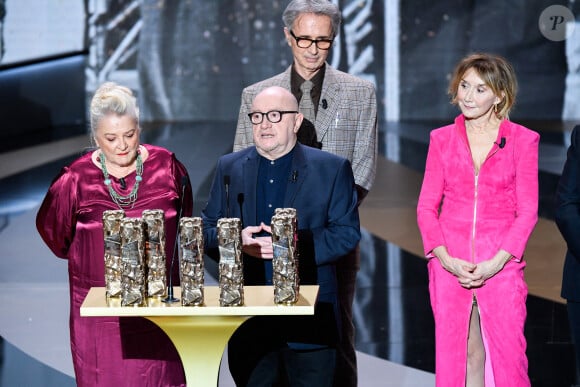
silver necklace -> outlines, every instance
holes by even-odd
[[[121,208],[125,207],[129,207],[133,208],[136,201],[139,187],[141,180],[142,182],[143,162],[139,151],[137,154],[136,161],[136,174],[135,183],[130,193],[126,196],[120,195],[116,192],[112,186],[112,182],[110,178],[106,166],[104,153],[103,155],[102,151],[99,157],[104,177],[104,183],[108,188],[109,193],[113,201]]]

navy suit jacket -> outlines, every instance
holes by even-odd
[[[332,318],[337,323],[338,319],[337,286],[335,268],[336,261],[354,248],[360,239],[360,227],[353,173],[349,161],[341,157],[296,143],[291,169],[284,200],[284,207],[295,208],[297,212],[300,279],[301,284],[316,284],[320,285],[319,298],[319,305],[328,304],[332,306]],[[242,218],[242,228],[257,225],[256,214],[256,196],[259,156],[254,146],[253,146],[242,150],[222,156],[218,162],[207,205],[202,213],[206,249],[211,250],[217,248],[217,222],[219,218],[226,217],[228,210],[230,217]],[[329,329],[327,315],[314,330]],[[253,274],[245,267],[244,273],[246,284]],[[229,187],[227,196],[223,176],[229,176]],[[318,306],[315,314],[320,314]]]
[[[580,126],[576,126],[572,131],[571,140],[571,144],[568,150],[566,162],[558,186],[556,196],[556,212],[555,219],[558,227],[567,244],[568,249],[565,260],[561,293],[561,296],[566,299],[572,301],[580,302]]]

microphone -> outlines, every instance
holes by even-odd
[[[327,109],[328,105],[328,104],[326,99],[322,99],[322,107],[323,109]]]
[[[240,212],[240,220],[242,225],[244,224],[243,219],[243,209],[244,197],[244,193],[238,193],[237,198],[237,202],[239,206]]]
[[[161,301],[167,303],[174,303],[180,300],[174,297],[173,284],[173,270],[176,253],[177,253],[179,237],[179,226],[180,220],[183,214],[183,205],[185,190],[189,180],[187,176],[182,176],[181,181],[181,191],[179,211],[178,216],[176,220],[177,225],[176,230],[175,241],[170,266],[167,297]]]
[[[122,178],[120,178],[119,181],[120,185],[123,190],[126,189],[126,182],[124,177]]]
[[[297,181],[298,173],[298,171],[296,170],[292,172],[291,178],[291,182],[294,183]]]
[[[223,179],[224,181],[225,190],[226,206],[226,218],[229,218],[230,216],[229,196],[230,177],[229,175],[225,175]]]
[[[502,149],[505,147],[506,143],[506,139],[505,137],[501,137],[500,142],[499,144],[495,142],[494,143],[494,144],[498,145],[499,148]]]

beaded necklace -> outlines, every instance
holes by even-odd
[[[126,196],[119,195],[114,189],[106,167],[104,153],[103,155],[102,151],[100,157],[99,157],[104,177],[105,177],[104,184],[108,187],[109,193],[114,202],[121,208],[124,207],[129,207],[133,208],[136,201],[140,182],[142,181],[143,163],[140,153],[141,152],[137,152],[136,163],[136,174],[135,183],[130,193]]]

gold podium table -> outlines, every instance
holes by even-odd
[[[274,295],[272,286],[244,286],[244,305],[235,307],[219,307],[219,286],[208,286],[204,288],[204,306],[181,306],[181,302],[171,303],[163,303],[160,299],[148,298],[148,305],[140,307],[121,307],[119,299],[107,299],[104,287],[92,287],[80,308],[80,316],[93,317],[115,316],[124,317],[145,317],[160,327],[173,342],[181,358],[188,386],[202,386],[213,387],[217,386],[220,364],[224,349],[233,332],[247,319],[253,316],[276,315],[313,315],[319,289],[319,285],[301,285],[299,301],[292,305],[277,305],[273,303]],[[181,297],[180,287],[174,287],[174,294],[177,299]]]

